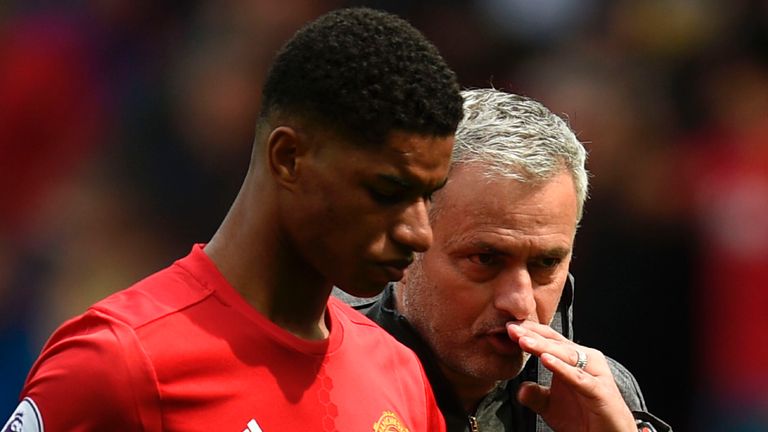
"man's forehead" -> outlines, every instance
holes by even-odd
[[[515,226],[490,222],[486,223],[477,223],[469,217],[465,223],[448,224],[442,227],[442,237],[444,248],[471,248],[477,250],[500,251],[523,248],[555,252],[565,255],[570,252],[573,242],[573,236],[565,230],[552,226],[540,231],[528,231]],[[435,224],[435,228],[439,228],[439,222]]]
[[[497,168],[488,168],[484,162],[452,164],[446,186],[436,198],[449,203],[452,207],[461,206],[485,209],[493,208],[503,214],[514,213],[525,206],[539,206],[542,214],[554,213],[558,210],[552,206],[552,199],[571,201],[577,199],[573,177],[566,171],[561,171],[543,179],[533,178],[527,174],[516,171],[500,173]]]
[[[440,163],[449,162],[452,153],[455,140],[455,135],[438,136],[398,130],[394,130],[387,134],[383,143],[385,147],[394,152],[400,153],[409,157],[426,157],[439,159]]]
[[[391,132],[383,145],[359,148],[355,151],[366,152],[369,158],[379,162],[379,171],[375,174],[380,180],[392,183],[399,183],[403,186],[409,187],[419,183],[434,187],[442,186],[446,181],[454,139],[452,136],[442,137],[428,136],[402,132]]]
[[[512,179],[493,180],[494,188],[483,178],[472,178],[473,183],[455,183],[456,178],[452,174],[446,187],[436,195],[432,224],[436,244],[442,244],[445,248],[473,247],[477,250],[488,249],[510,249],[550,250],[553,254],[564,255],[572,249],[577,223],[573,202],[574,198],[555,198],[551,196],[528,193],[524,190],[531,186]],[[504,193],[516,187],[525,193]],[[552,194],[563,194],[561,190]]]

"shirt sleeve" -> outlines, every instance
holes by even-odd
[[[66,323],[55,332],[44,348],[31,370],[21,394],[22,404],[32,403],[37,409],[40,424],[48,431],[99,431],[112,430],[135,431],[161,431],[162,427],[159,409],[159,394],[154,373],[149,360],[143,351],[133,329],[94,310]]]

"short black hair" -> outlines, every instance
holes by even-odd
[[[453,135],[462,116],[462,99],[457,78],[435,47],[422,34],[403,19],[388,13],[367,8],[348,8],[331,12],[310,23],[296,33],[279,52],[268,75],[263,89],[261,115],[263,119],[276,112],[316,121],[350,137],[374,144],[381,144],[392,130],[396,130],[434,136]]]

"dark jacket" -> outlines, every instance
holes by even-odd
[[[434,354],[421,337],[395,308],[394,295],[394,285],[390,284],[380,296],[369,299],[355,298],[335,288],[333,294],[367,315],[402,343],[412,349],[420,359],[433,389],[438,405],[445,418],[448,432],[461,432],[470,431],[470,415],[478,422],[480,431],[552,432],[552,430],[539,416],[518,403],[515,395],[521,381],[533,381],[543,385],[550,385],[552,374],[540,364],[535,356],[530,359],[522,372],[516,378],[502,383],[481,402],[476,413],[466,413],[450,383],[444,376],[437,364]],[[672,431],[667,425],[648,413],[640,388],[632,374],[615,360],[608,358],[608,362],[622,396],[640,425],[644,421],[658,432]],[[569,276],[551,326],[569,339],[573,339],[572,316],[573,294],[573,278]]]

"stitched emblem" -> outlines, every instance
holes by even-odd
[[[409,432],[408,428],[404,426],[400,419],[398,418],[397,414],[392,411],[384,411],[378,421],[374,423],[373,428],[373,432]]]

